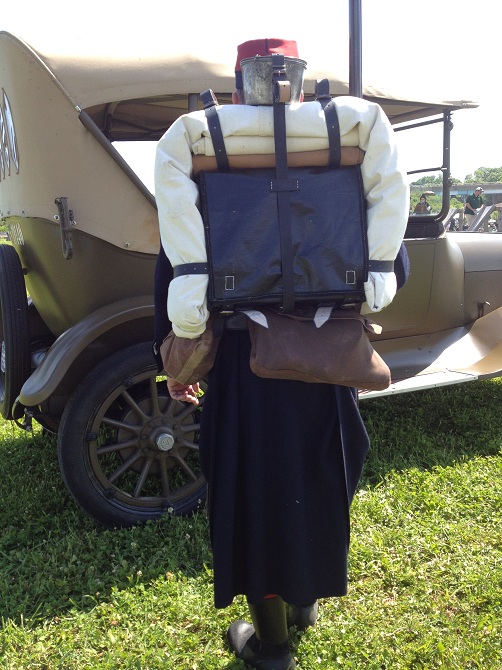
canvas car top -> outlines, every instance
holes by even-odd
[[[225,102],[222,93],[230,94],[234,87],[234,74],[228,64],[234,58],[214,40],[193,41],[189,50],[177,50],[170,46],[171,42],[143,44],[73,40],[66,44],[61,40],[44,43],[28,45],[20,38],[5,32],[0,32],[0,40],[18,40],[20,47],[35,54],[76,106],[82,109],[93,108],[97,116],[99,106],[119,101],[146,99],[144,105],[136,104],[136,114],[140,122],[147,120],[161,100],[150,99],[197,94],[210,86],[218,95],[221,102]],[[364,98],[380,103],[393,124],[440,113],[445,109],[456,109],[476,107],[478,103],[467,100],[447,100],[418,97],[414,98],[397,91],[391,92],[368,85],[363,88]],[[349,91],[348,80],[327,61],[325,44],[321,41],[317,52],[310,53],[305,76],[304,89],[307,99],[314,94],[317,79],[329,78],[332,95],[347,95]],[[179,99],[173,105],[173,113],[167,117],[171,122],[182,113],[188,111],[186,99]]]
[[[235,83],[231,65],[233,58],[214,40],[190,43],[190,48],[175,48],[172,42],[146,44],[114,41],[49,40],[42,35],[30,46],[18,36],[0,31],[0,85],[8,130],[11,162],[3,167],[0,182],[0,216],[8,217],[11,231],[20,235],[22,220],[28,217],[47,222],[60,220],[54,198],[68,197],[68,208],[74,212],[74,221],[67,224],[76,233],[91,235],[128,252],[157,254],[159,246],[157,215],[153,196],[111,143],[123,140],[156,141],[180,115],[201,107],[198,95],[210,85],[221,103],[230,102]],[[408,100],[406,96],[366,86],[364,97],[380,103],[393,123],[442,113],[444,109],[475,107],[477,103],[459,100]],[[304,88],[307,99],[314,99],[317,79],[328,78],[332,95],[346,95],[349,90],[348,83],[339,73],[327,67],[324,44],[316,52],[309,54]]]

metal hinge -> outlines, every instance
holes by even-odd
[[[73,210],[68,209],[68,197],[57,197],[54,202],[58,207],[61,236],[62,252],[65,260],[71,259],[73,254],[71,234],[71,230],[76,224],[76,223],[73,217]]]

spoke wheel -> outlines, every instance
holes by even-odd
[[[9,420],[13,418],[12,413],[13,404],[20,392],[23,384],[29,376],[31,371],[30,352],[30,341],[28,311],[28,303],[23,272],[20,260],[14,247],[7,244],[0,244],[0,412],[3,418]]]
[[[95,367],[79,386],[67,405],[61,419],[58,435],[58,453],[61,470],[67,487],[82,508],[100,522],[108,526],[128,526],[157,518],[166,512],[179,515],[190,514],[205,502],[206,484],[200,469],[198,449],[199,430],[202,404],[198,407],[171,400],[168,394],[165,376],[158,375],[150,344],[144,343],[118,352]]]

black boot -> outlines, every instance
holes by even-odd
[[[287,605],[287,626],[296,626],[299,631],[303,631],[310,626],[314,626],[317,620],[318,610],[318,601],[316,600],[313,604],[306,606]]]
[[[286,604],[279,596],[266,599],[255,605],[248,603],[253,625],[241,620],[235,622],[228,628],[227,635],[228,643],[237,656],[257,670],[294,670],[296,666],[289,650],[287,621],[286,620]]]

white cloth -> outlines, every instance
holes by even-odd
[[[396,148],[392,127],[380,106],[362,99],[347,96],[335,98],[339,120],[342,146],[358,146],[366,153],[361,168],[365,198],[367,203],[369,256],[371,260],[395,260],[405,231],[409,206],[409,191]],[[204,111],[197,111],[178,118],[158,143],[155,166],[155,192],[158,209],[161,241],[172,266],[207,260],[202,219],[198,209],[198,188],[191,178],[193,154],[215,156]],[[220,107],[218,111],[228,155],[274,153],[273,108],[269,106],[230,105]],[[194,339],[204,331],[208,313],[206,302],[208,275],[184,275],[174,279],[169,286],[168,311],[175,335]],[[317,101],[286,106],[287,150],[293,152],[329,148],[323,108]],[[379,305],[379,300],[388,304],[390,294],[388,273],[371,273],[367,283],[371,299],[370,310]]]
[[[368,274],[368,279],[364,284],[364,288],[366,299],[366,303],[362,309],[363,313],[368,311],[375,312],[379,312],[391,303],[397,291],[397,282],[395,272],[376,272],[370,271]]]

